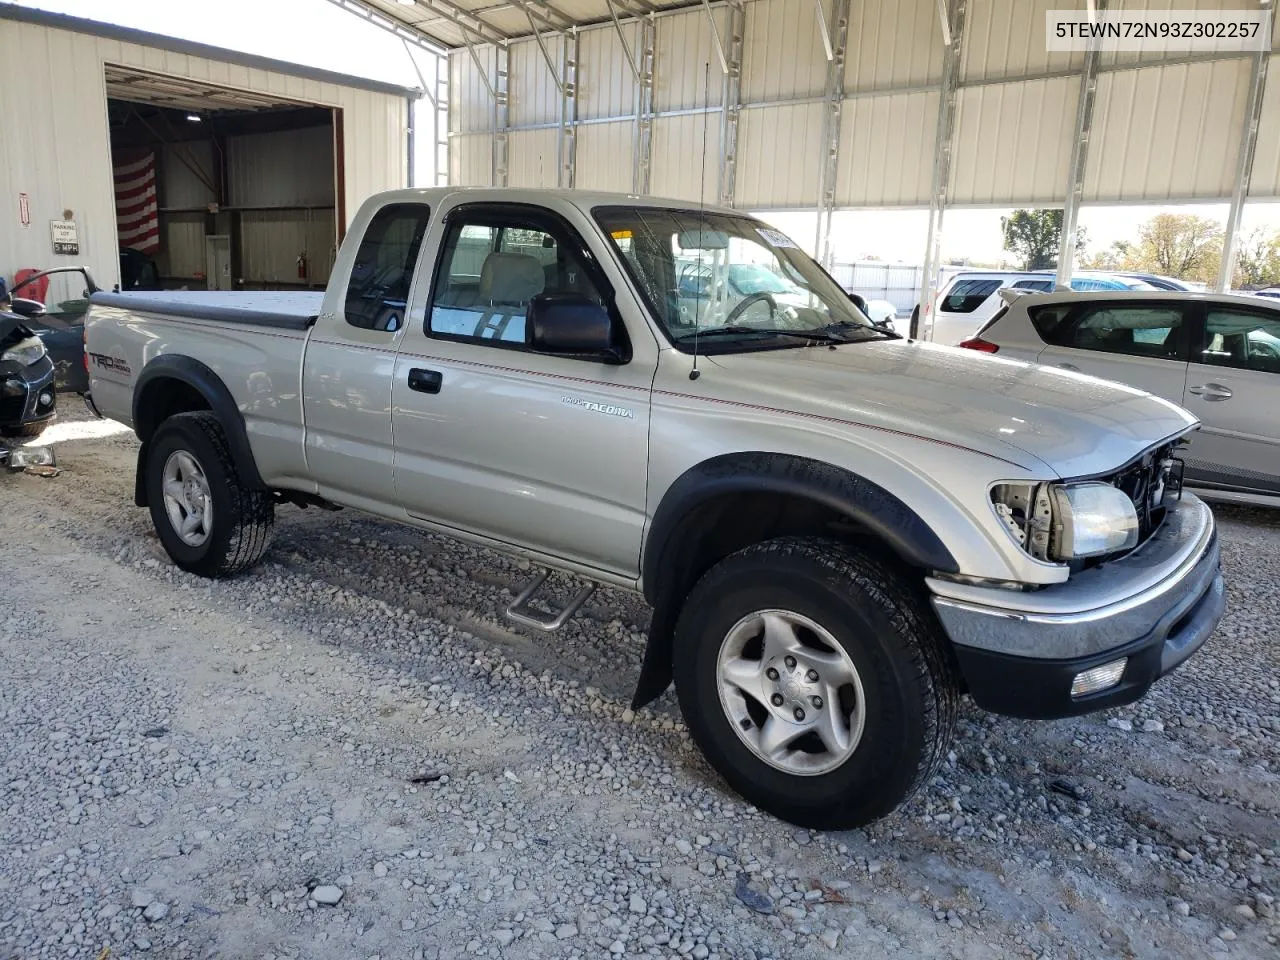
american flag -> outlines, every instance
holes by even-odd
[[[155,161],[154,151],[135,151],[115,158],[114,177],[118,234],[120,246],[153,253],[159,246],[159,232]]]

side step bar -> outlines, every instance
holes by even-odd
[[[572,618],[595,591],[596,584],[589,582],[557,613],[548,614],[530,607],[529,603],[542,587],[548,578],[550,571],[544,569],[527,585],[506,609],[505,614],[507,618],[521,625],[546,632],[553,632],[559,630]]]

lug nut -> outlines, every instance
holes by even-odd
[[[796,666],[796,661],[794,657],[790,656],[785,656],[784,662],[788,670],[794,670]]]
[[[816,682],[819,680],[819,676],[816,670],[811,669],[807,671],[806,678],[809,682]]]
[[[766,671],[766,675],[769,680],[776,682],[779,678],[779,674],[776,668],[770,667]]]
[[[811,699],[812,706],[816,709],[822,709],[823,705],[823,701],[821,697],[817,696],[813,696]]]
[[[771,700],[774,706],[781,706],[784,701],[783,695],[776,693],[772,695]]]
[[[798,721],[804,721],[805,717],[805,713],[803,709],[797,707],[794,712],[795,719]]]

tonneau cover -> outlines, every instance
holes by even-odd
[[[320,313],[324,292],[298,291],[140,291],[119,293],[97,292],[90,297],[92,304],[139,312],[213,321],[264,326],[302,331],[310,327]]]

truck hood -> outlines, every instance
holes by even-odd
[[[1137,389],[1069,371],[916,341],[889,340],[847,344],[833,349],[823,346],[704,357],[721,369],[735,396],[745,392],[744,400],[782,410],[827,417],[928,438],[976,450],[1035,470],[1037,459],[1065,479],[1101,474],[1118,468],[1157,443],[1188,431],[1199,421],[1181,407]]]

